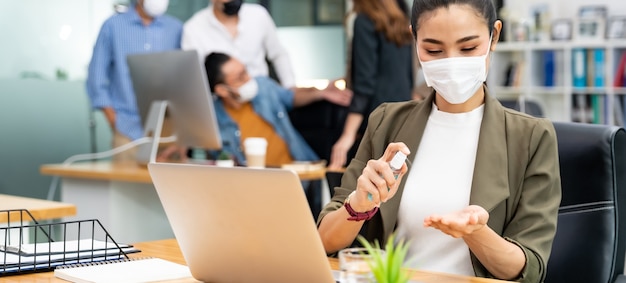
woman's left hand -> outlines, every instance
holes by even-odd
[[[424,219],[424,227],[433,227],[455,238],[461,238],[471,234],[479,230],[485,226],[489,218],[488,212],[482,207],[475,205],[470,205],[462,210],[452,213],[444,215],[433,215],[429,216]]]

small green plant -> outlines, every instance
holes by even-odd
[[[358,236],[358,240],[373,258],[373,260],[368,263],[373,274],[378,283],[405,283],[409,281],[410,275],[408,271],[402,268],[404,263],[405,258],[408,252],[409,244],[403,240],[401,240],[395,245],[395,235],[391,234],[387,242],[383,253],[377,239],[373,245],[360,235]]]
[[[230,154],[226,151],[220,151],[219,156],[218,154],[217,160],[231,160],[231,158]]]

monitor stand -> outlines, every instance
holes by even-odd
[[[149,137],[153,138],[151,142],[139,146],[137,152],[137,156],[136,156],[138,164],[142,165],[146,165],[151,162],[156,162],[156,158],[158,150],[166,112],[167,105],[167,101],[162,100],[160,101],[153,101],[150,107],[144,129],[144,137]]]

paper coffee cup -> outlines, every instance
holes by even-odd
[[[265,138],[257,137],[249,137],[244,140],[244,151],[246,156],[247,166],[253,168],[265,168],[265,161],[267,146],[267,141]]]

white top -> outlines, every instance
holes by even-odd
[[[197,50],[203,63],[206,56],[213,52],[219,52],[227,54],[236,58],[246,65],[249,76],[269,76],[269,70],[265,58],[267,57],[273,64],[283,87],[292,87],[296,84],[294,74],[288,53],[280,43],[276,31],[276,27],[271,17],[265,8],[257,4],[244,3],[238,14],[239,18],[237,36],[233,38],[226,28],[215,16],[212,4],[196,13],[184,24],[181,44],[181,48],[185,50]]]
[[[408,174],[399,209],[397,233],[399,238],[411,241],[408,257],[410,266],[425,270],[465,275],[474,275],[468,247],[463,240],[454,238],[434,228],[425,228],[422,223],[426,217],[435,214],[443,215],[461,210],[469,205],[469,201],[479,135],[484,109],[484,105],[466,113],[449,113],[440,111],[434,104],[413,164]]]

